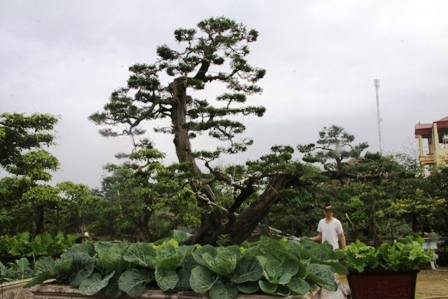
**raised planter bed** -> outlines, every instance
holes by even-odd
[[[32,299],[33,295],[28,288],[24,288],[24,286],[32,279],[27,279],[23,280],[20,280],[6,283],[0,284],[0,298],[3,299]]]
[[[35,299],[83,299],[87,298],[94,299],[107,299],[101,292],[94,295],[84,295],[80,293],[78,289],[64,285],[48,284],[43,284],[29,288]],[[275,298],[298,299],[314,299],[347,298],[342,292],[347,291],[346,285],[342,285],[341,289],[336,292],[330,292],[324,289],[319,288],[303,296],[291,296],[285,297],[273,296],[258,294],[253,294],[249,295],[243,294],[238,295],[235,299],[270,299]],[[206,299],[210,298],[207,294],[198,294],[191,291],[185,291],[170,295],[165,294],[159,290],[148,290],[137,298],[146,299],[165,299],[169,298],[176,299]],[[133,298],[123,294],[119,299],[131,299]],[[337,294],[337,296],[331,296]]]

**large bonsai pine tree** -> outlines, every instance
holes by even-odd
[[[255,84],[265,76],[265,70],[253,67],[245,60],[249,52],[248,44],[257,40],[258,34],[257,30],[247,30],[245,26],[227,18],[221,17],[208,19],[198,23],[199,30],[191,29],[177,29],[174,34],[176,41],[184,47],[180,50],[175,50],[165,45],[157,47],[159,60],[151,65],[137,64],[130,67],[131,74],[127,86],[112,93],[110,100],[104,107],[104,111],[91,115],[90,119],[99,125],[108,125],[113,126],[125,124],[127,128],[122,132],[116,132],[109,128],[99,131],[106,136],[129,135],[133,138],[145,131],[139,126],[145,121],[160,119],[170,119],[170,127],[155,128],[156,132],[172,134],[178,161],[187,165],[192,176],[188,187],[196,194],[197,204],[203,210],[200,227],[189,241],[190,243],[215,244],[219,235],[228,235],[230,243],[236,244],[245,240],[268,213],[270,206],[279,201],[279,191],[297,181],[297,172],[300,167],[298,163],[291,163],[291,155],[293,151],[291,147],[273,147],[273,153],[245,166],[235,167],[229,170],[212,167],[211,162],[222,154],[234,154],[244,151],[253,141],[249,139],[235,140],[236,136],[245,130],[241,115],[245,116],[250,115],[263,116],[266,108],[257,106],[246,106],[246,96],[261,92],[261,88]],[[203,89],[212,83],[223,83],[228,91],[217,96],[213,105],[207,100],[194,99],[188,92]],[[204,132],[226,144],[211,151],[193,151],[191,140]],[[219,184],[220,188],[225,184],[232,195],[231,203],[224,207],[218,202],[213,190],[213,184]],[[166,77],[165,73],[172,78],[165,86],[161,82],[161,76]],[[201,160],[205,166],[198,165]]]

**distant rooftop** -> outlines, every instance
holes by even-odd
[[[433,122],[434,123],[416,124],[415,127],[415,135],[422,135],[423,138],[431,138],[432,132],[433,124],[437,124],[437,126],[439,134],[443,133],[446,134],[448,133],[448,116]]]

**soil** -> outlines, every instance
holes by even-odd
[[[437,267],[437,270],[422,270],[418,273],[417,278],[415,297],[417,299],[421,299],[428,298],[437,299],[448,298],[448,267]],[[340,281],[346,284],[348,284],[345,276],[341,276]]]

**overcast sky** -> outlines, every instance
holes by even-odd
[[[62,117],[56,129],[58,146],[50,150],[61,162],[61,170],[54,174],[54,182],[69,180],[95,187],[100,186],[103,164],[116,161],[114,154],[131,149],[131,141],[125,138],[105,139],[98,134],[98,128],[86,118],[102,108],[113,91],[125,85],[129,75],[128,67],[135,63],[154,63],[156,46],[164,44],[175,46],[173,31],[178,28],[194,28],[199,21],[211,17],[226,16],[260,31],[259,41],[251,45],[250,65],[267,69],[267,75],[260,83],[264,93],[249,100],[249,104],[266,106],[267,112],[263,118],[245,118],[246,136],[254,138],[255,143],[246,155],[230,158],[222,163],[242,163],[249,157],[254,159],[266,153],[273,144],[306,144],[317,140],[319,131],[325,126],[340,125],[356,137],[356,142],[369,142],[371,152],[380,149],[374,78],[380,79],[381,146],[384,152],[412,152],[417,146],[414,136],[415,123],[431,123],[448,115],[448,0],[360,1],[282,1],[254,0],[250,1],[170,0],[159,1],[113,0],[40,1],[0,0],[0,111],[30,114],[36,112],[53,114]],[[171,136],[150,135],[158,147],[169,155],[168,161],[175,161]],[[202,139],[192,145],[198,150],[205,143]]]

